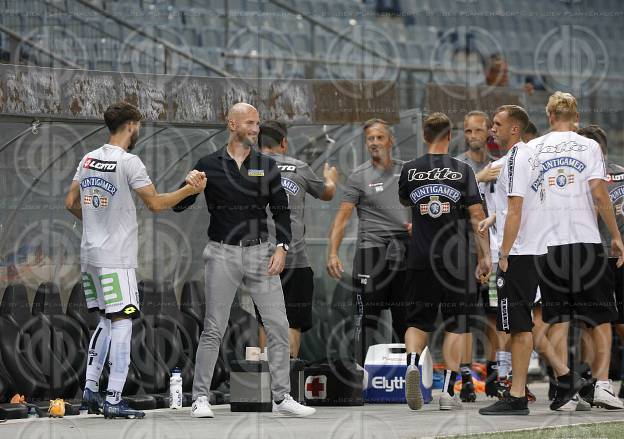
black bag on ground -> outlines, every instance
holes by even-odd
[[[363,405],[363,387],[364,371],[351,359],[342,358],[340,359],[329,359],[306,367],[304,371],[305,381],[305,401],[308,406],[359,406]]]

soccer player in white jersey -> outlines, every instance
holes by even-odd
[[[81,269],[83,286],[89,311],[100,311],[100,321],[90,341],[86,373],[86,383],[83,395],[83,403],[91,412],[104,414],[106,418],[142,418],[145,413],[130,408],[121,397],[130,362],[130,348],[132,328],[132,319],[139,316],[139,299],[135,270],[137,266],[138,240],[136,212],[132,194],[133,189],[153,213],[173,206],[190,195],[202,192],[206,184],[205,174],[194,172],[186,178],[192,182],[172,193],[159,194],[152,183],[140,158],[130,153],[138,139],[142,116],[139,110],[132,105],[121,102],[109,106],[103,115],[111,137],[106,144],[88,153],[81,159],[65,200],[66,207],[74,216],[83,222],[81,249]],[[110,372],[105,402],[100,395],[98,382],[110,348]]]
[[[589,125],[578,130],[578,134],[598,142],[604,155],[607,168],[607,186],[610,198],[614,206],[614,211],[620,234],[624,231],[624,212],[622,208],[624,197],[624,167],[616,164],[608,154],[607,135],[601,127],[596,125]],[[605,366],[605,359],[595,355],[597,346],[590,332],[585,327],[582,331],[581,342],[582,362],[579,368],[583,376],[589,383],[579,392],[580,396],[593,404],[597,379],[592,376],[592,371]],[[624,344],[624,308],[623,304],[624,292],[624,268],[617,266],[617,258],[611,253],[609,232],[604,222],[599,220],[599,227],[603,246],[609,257],[609,264],[614,277],[614,289],[618,314],[617,320],[613,322],[613,327],[619,335],[620,345]],[[611,409],[610,404],[615,403],[617,407],[621,405],[607,391],[600,386],[599,399],[607,399],[601,404]],[[624,385],[620,387],[619,398],[624,398]],[[607,376],[603,370],[602,374],[606,380]],[[604,350],[609,346],[603,345]],[[620,376],[617,371],[615,376]]]
[[[552,132],[530,142],[535,149],[534,165],[541,167],[542,177],[532,185],[542,198],[545,212],[542,227],[550,229],[547,235],[549,249],[541,283],[543,318],[545,322],[554,324],[555,338],[566,344],[569,323],[572,318],[580,320],[589,328],[596,351],[593,370],[596,381],[593,398],[593,404],[611,409],[623,409],[624,405],[615,395],[608,377],[612,337],[611,322],[618,318],[614,295],[613,274],[608,262],[608,256],[603,247],[598,225],[598,216],[603,221],[610,237],[611,255],[618,258],[617,267],[622,266],[624,249],[607,187],[606,165],[599,143],[574,132],[579,119],[576,100],[570,93],[555,92],[549,99],[546,110]]]
[[[540,218],[535,215],[530,219],[526,214],[520,227],[519,238],[509,252],[501,254],[501,268],[497,277],[497,285],[499,289],[499,312],[497,321],[498,329],[512,334],[512,350],[514,356],[520,348],[524,349],[517,360],[512,356],[512,361],[516,366],[522,361],[523,368],[514,368],[514,375],[511,389],[504,392],[500,401],[479,411],[483,415],[528,414],[526,382],[528,363],[527,351],[530,356],[532,344],[550,362],[559,378],[566,381],[570,372],[565,363],[558,360],[556,353],[544,335],[545,331],[542,324],[534,326],[531,312],[536,295],[539,278],[540,256],[546,253],[546,243],[539,240],[544,237],[538,233],[533,234],[531,228],[536,226]],[[494,164],[504,167],[498,180],[494,195],[488,208],[495,213],[480,224],[480,231],[484,231],[495,221],[496,242],[504,244],[503,233],[505,229],[508,209],[522,207],[523,213],[533,214],[540,203],[534,194],[523,195],[514,185],[523,182],[514,182],[515,161],[522,157],[530,148],[521,141],[524,130],[529,122],[528,115],[524,109],[515,105],[505,105],[498,108],[495,113],[492,131],[496,141],[503,149],[510,151]],[[551,408],[558,409],[569,401],[563,401]],[[519,343],[530,343],[525,347]]]

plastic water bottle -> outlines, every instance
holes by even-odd
[[[30,406],[28,410],[27,417],[30,419],[40,418],[35,407],[34,406]]]
[[[172,375],[170,379],[170,409],[181,409],[183,405],[182,403],[183,393],[182,388],[182,384],[181,369],[176,367],[172,371]]]

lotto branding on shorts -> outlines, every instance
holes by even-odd
[[[430,184],[428,185],[422,186],[415,189],[410,193],[410,198],[415,204],[425,197],[436,196],[443,196],[451,200],[456,203],[458,202],[461,196],[460,191],[454,188],[447,185],[441,184]]]
[[[300,189],[298,185],[293,181],[287,178],[282,177],[281,180],[282,187],[289,192],[294,195],[297,195]]]
[[[436,180],[459,180],[464,176],[459,172],[450,170],[449,168],[435,168],[428,171],[420,171],[416,169],[410,169],[408,172],[408,181]]]
[[[99,177],[87,177],[82,180],[80,184],[81,188],[84,189],[91,187],[96,187],[100,188],[113,195],[117,192],[117,188],[111,183],[106,180]]]
[[[116,172],[117,161],[105,161],[93,158],[87,157],[83,164],[83,168],[103,172]]]

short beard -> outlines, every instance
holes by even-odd
[[[129,144],[127,148],[128,151],[132,151],[135,147],[138,139],[138,134],[137,136],[135,132],[131,137],[130,140]]]

